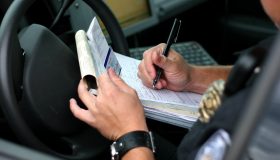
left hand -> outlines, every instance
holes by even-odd
[[[130,87],[120,78],[116,75],[114,71],[110,68],[108,72],[104,73],[97,79],[98,89],[98,96],[91,95],[88,91],[85,83],[81,80],[78,87],[78,93],[79,97],[86,106],[88,110],[83,109],[79,107],[74,99],[70,99],[70,108],[75,117],[85,122],[91,126],[96,128],[102,135],[111,140],[115,140],[126,133],[137,130],[141,130],[148,131],[145,119],[143,106],[142,106],[140,101],[135,90]]]

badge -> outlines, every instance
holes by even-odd
[[[231,140],[229,135],[225,130],[221,129],[219,129],[219,130],[209,137],[207,141],[202,145],[197,154],[195,160],[222,160],[228,148],[231,144]]]

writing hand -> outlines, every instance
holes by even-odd
[[[163,43],[151,48],[144,52],[143,59],[139,65],[138,70],[138,76],[142,81],[142,83],[148,87],[152,88],[152,82],[153,80],[156,76],[156,72],[155,65],[163,69],[163,75],[157,83],[155,88],[160,89],[165,88],[176,91],[180,91],[184,90],[190,79],[191,66],[187,63],[181,55],[175,51],[171,49],[170,49],[168,57],[163,56],[162,53],[165,46]]]

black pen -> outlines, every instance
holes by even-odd
[[[181,20],[179,20],[175,18],[171,31],[168,38],[166,46],[162,54],[167,57],[170,49],[171,45],[177,41],[177,39],[179,32],[181,24]],[[153,89],[155,89],[155,86],[159,80],[161,76],[163,70],[161,70],[163,69],[157,66],[155,66],[156,70],[156,76],[154,80],[153,81]]]

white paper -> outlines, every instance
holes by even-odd
[[[164,103],[171,103],[178,104],[184,106],[188,105],[186,106],[197,108],[201,99],[201,95],[189,92],[175,92],[168,90],[164,89],[160,90],[154,90],[143,85],[143,84],[137,75],[138,70],[138,66],[140,62],[140,61],[135,59],[118,54],[116,54],[118,59],[121,66],[125,66],[127,67],[123,67],[122,71],[121,76],[126,83],[136,90],[139,97],[143,100],[147,100],[158,101]]]
[[[110,47],[107,42],[105,37],[97,20],[96,17],[94,17],[87,32],[88,42],[92,51],[93,57],[96,58],[99,63],[100,66],[104,66],[102,67],[98,67],[97,77],[101,74],[107,69],[109,68],[113,68],[117,74],[120,74],[121,68],[115,55]]]

